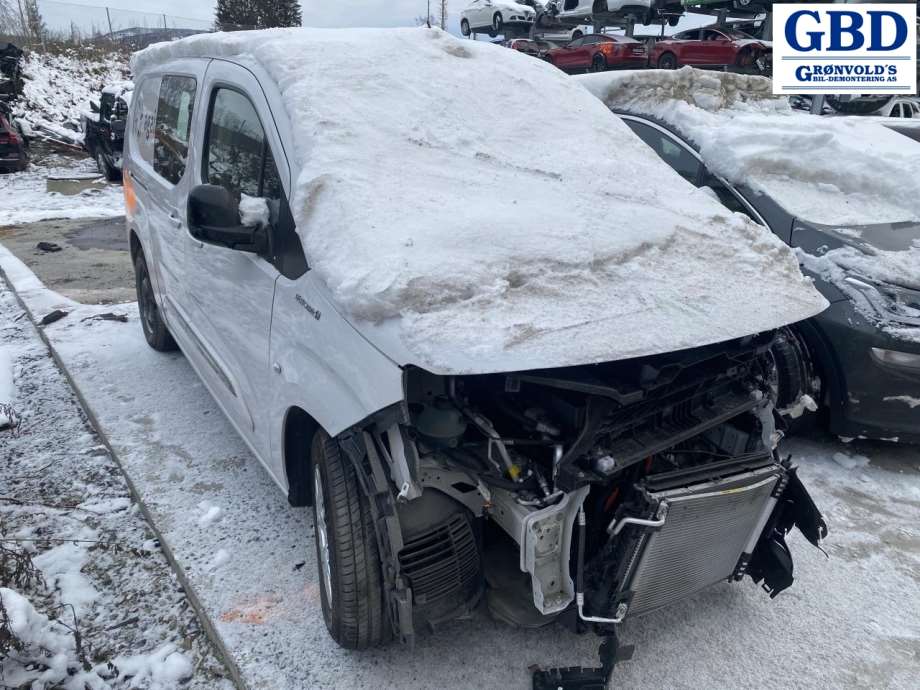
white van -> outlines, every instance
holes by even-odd
[[[135,56],[136,87],[126,136],[125,177],[129,234],[144,335],[155,350],[180,347],[224,412],[294,506],[313,505],[322,609],[329,632],[341,646],[363,649],[467,613],[484,600],[498,618],[519,625],[547,625],[563,615],[580,629],[610,634],[620,620],[657,609],[719,581],[750,576],[775,594],[793,581],[784,535],[796,525],[816,543],[825,525],[790,465],[776,454],[768,350],[775,328],[812,316],[827,304],[803,277],[787,245],[685,182],[590,93],[549,65],[490,44],[462,41],[438,30],[287,30],[204,35],[152,47]],[[554,133],[553,146],[534,147],[533,132]]]

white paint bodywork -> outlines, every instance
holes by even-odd
[[[504,24],[513,23],[517,24],[533,22],[536,12],[532,7],[507,0],[473,0],[461,13],[461,20],[466,19],[473,31],[486,30],[492,27],[494,18],[497,13],[501,15]]]
[[[570,19],[575,18],[590,18],[593,14],[595,0],[557,0],[556,5],[558,9],[558,17]],[[606,0],[606,14],[613,14],[621,13],[626,9],[632,10],[637,7],[651,8],[651,0]]]
[[[138,205],[128,222],[128,231],[136,233],[146,257],[162,315],[182,351],[236,430],[282,489],[287,489],[283,443],[285,422],[291,408],[305,409],[328,434],[335,435],[372,413],[403,399],[402,369],[360,336],[338,311],[312,270],[292,281],[280,275],[270,263],[254,254],[234,251],[197,240],[187,231],[185,204],[190,189],[201,183],[201,150],[209,110],[207,103],[214,86],[227,83],[247,94],[259,114],[287,195],[292,194],[290,157],[283,142],[291,140],[290,127],[276,87],[255,62],[202,59],[180,59],[144,73],[142,81],[158,82],[163,74],[193,76],[198,81],[186,172],[178,184],[170,185],[134,152],[133,135],[126,136],[125,154]],[[150,116],[149,101],[130,111],[128,133],[137,119]],[[319,320],[302,305],[309,304]]]

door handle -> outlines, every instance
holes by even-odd
[[[175,213],[171,213],[169,216],[170,223],[176,228],[180,228],[182,225],[182,221]]]

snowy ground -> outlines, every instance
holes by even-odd
[[[106,183],[101,177],[94,162],[88,158],[75,159],[69,156],[51,154],[37,156],[32,152],[33,158],[27,171],[19,173],[2,175],[3,192],[0,196],[0,227],[56,218],[67,218],[71,219],[109,217],[124,215],[123,191],[120,185]],[[94,186],[76,194],[70,195],[48,190],[48,177],[88,177]]]
[[[11,403],[15,427],[0,431],[0,588],[0,599],[23,646],[0,660],[0,687],[18,688],[35,681],[34,687],[101,688],[176,688],[181,680],[187,688],[231,688],[225,669],[188,602],[151,529],[133,501],[122,472],[85,419],[71,389],[12,294],[0,280],[0,403]],[[32,578],[24,585],[7,579],[13,560],[11,550],[28,555],[44,581]],[[50,659],[39,647],[57,655]]]
[[[0,247],[0,263],[37,318],[60,306],[72,313],[45,329],[139,492],[249,688],[375,687],[529,687],[529,664],[594,664],[595,642],[554,626],[538,631],[517,631],[491,620],[485,611],[421,639],[414,652],[398,646],[358,654],[337,649],[326,634],[320,614],[311,519],[306,509],[292,509],[231,428],[181,355],[162,355],[146,348],[133,305],[117,307],[129,316],[129,323],[82,320],[109,307],[77,306],[46,290],[25,267]],[[622,625],[623,642],[637,644],[636,658],[616,670],[616,687],[734,688],[751,686],[817,688],[862,687],[912,688],[920,672],[920,457],[916,448],[872,444],[846,445],[822,436],[785,443],[784,450],[799,459],[802,475],[831,525],[826,557],[798,537],[792,538],[797,582],[773,602],[750,582],[719,585],[685,603]]]

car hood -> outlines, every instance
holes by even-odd
[[[916,290],[920,290],[920,223],[914,222],[884,223],[843,227],[822,225],[797,221],[792,237],[792,245],[807,254],[831,261],[846,271],[871,280]]]
[[[337,310],[392,360],[442,373],[479,373],[555,367],[617,360],[696,347],[765,331],[812,316],[827,304],[803,276],[789,246],[748,218],[734,214],[679,176],[581,84],[548,64],[512,50],[427,29],[296,29],[208,34],[152,46],[132,58],[136,75],[181,57],[243,57],[265,72],[263,86],[274,80],[280,103],[273,111],[289,131],[287,155],[292,164],[290,206],[312,275],[326,286]],[[553,146],[533,147],[533,131],[553,132]],[[528,127],[517,126],[520,113],[528,113]]]

